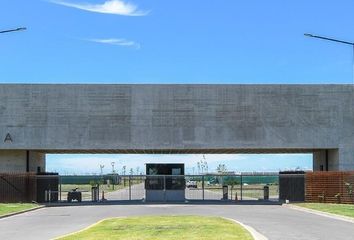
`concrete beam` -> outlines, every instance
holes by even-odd
[[[173,152],[225,150],[229,153],[246,150],[258,152],[289,149],[297,151],[306,150],[330,149],[328,169],[354,170],[353,148],[354,144],[354,85],[128,85],[92,85],[0,84],[0,150],[21,150],[25,149],[42,152],[79,152],[90,151],[103,152],[107,151],[118,152]],[[322,164],[315,161],[315,170]],[[319,159],[318,154],[314,158]]]

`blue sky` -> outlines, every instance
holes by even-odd
[[[140,154],[127,154],[123,155],[105,154],[79,154],[75,155],[69,154],[60,155],[52,154],[47,156],[47,170],[53,172],[59,172],[62,174],[96,174],[100,173],[100,165],[104,165],[103,173],[112,173],[112,168],[111,163],[114,162],[115,170],[122,174],[122,167],[126,165],[126,174],[132,168],[134,172],[145,173],[145,163],[185,163],[185,174],[195,174],[202,173],[201,170],[198,172],[197,162],[206,161],[208,166],[208,172],[216,172],[216,169],[219,164],[225,164],[228,171],[245,172],[255,171],[260,172],[276,172],[280,170],[293,170],[297,168],[305,170],[312,170],[312,154],[258,154],[208,154],[204,155],[198,154],[168,154],[164,155]]]
[[[0,29],[27,27],[27,31],[4,34],[0,34],[0,83],[217,83],[245,83],[352,83],[352,53],[349,46],[303,37],[303,33],[310,33],[354,41],[354,1],[350,0],[335,1],[325,0],[306,1],[256,0],[244,1],[226,0],[222,1],[180,0],[123,0],[2,0],[0,4]],[[230,161],[231,169],[260,169],[265,164],[264,155],[254,155],[246,157],[251,160],[236,164],[235,155],[230,155],[225,158],[221,156],[219,162]],[[311,167],[311,155],[301,155],[297,164],[293,162],[293,157],[274,156],[274,164],[268,165],[267,169],[288,168],[299,166],[305,168]],[[63,156],[49,155],[48,160],[48,168],[63,171],[65,159],[71,158],[79,158],[76,163],[82,163],[94,157],[81,155]],[[99,158],[84,171],[90,172],[98,168]],[[183,158],[195,163],[201,157],[192,155]],[[120,155],[102,156],[108,163]],[[166,157],[153,156],[151,161],[156,161],[155,157],[163,161]],[[140,157],[130,155],[129,161]],[[76,164],[71,171],[78,170]]]
[[[0,60],[0,70],[1,82],[62,83],[351,83],[351,51],[350,47],[304,37],[305,32],[335,37],[354,42],[354,30],[352,26],[354,19],[354,2],[350,0],[335,1],[329,0],[304,1],[258,0],[245,1],[225,0],[221,1],[181,0],[151,0],[147,1],[137,0],[123,1],[136,6],[135,12],[131,8],[123,9],[141,16],[132,16],[120,13],[114,14],[98,12],[105,7],[112,10],[122,9],[106,0],[2,0],[0,4],[0,28],[3,29],[26,25],[28,31],[1,35],[0,40],[1,55]],[[137,44],[124,46],[90,41],[119,39]],[[65,5],[83,6],[91,9],[95,7],[96,12]],[[123,2],[115,0],[116,4]]]

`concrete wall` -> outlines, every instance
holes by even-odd
[[[13,142],[0,142],[0,149],[38,150],[44,152],[62,152],[66,151],[79,152],[88,150],[122,152],[134,152],[142,150],[147,152],[162,151],[167,152],[172,151],[191,152],[195,151],[230,152],[277,152],[318,151],[328,149],[339,151],[330,158],[330,169],[335,170],[354,169],[354,102],[352,85],[0,85],[0,138],[4,138],[10,132]]]
[[[0,150],[0,173],[9,173],[7,172],[16,173],[22,173],[27,172],[27,151],[21,150]],[[40,167],[41,171],[45,171],[45,154],[37,152],[31,151],[29,151],[29,172],[37,172],[37,168]]]
[[[340,170],[338,166],[339,166],[339,153],[338,149],[328,149],[326,150],[318,150],[313,153],[313,170],[316,171],[323,171]],[[346,171],[346,168],[342,169]]]

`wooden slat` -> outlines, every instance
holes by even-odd
[[[305,198],[306,202],[314,202],[337,203],[354,203],[354,194],[350,197],[346,183],[350,183],[353,188],[354,186],[354,172],[313,172],[311,173],[306,173],[305,182]],[[336,197],[337,194],[341,197]]]

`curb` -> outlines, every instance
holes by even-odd
[[[238,221],[234,219],[223,217],[221,218],[223,218],[230,221],[234,222],[240,225],[246,229],[252,236],[254,239],[255,240],[267,240],[269,239],[257,231],[253,228]]]
[[[0,216],[0,219],[2,219],[17,215],[24,213],[25,213],[37,210],[46,207],[43,205],[41,206],[36,207],[29,209],[24,210],[17,212],[11,213],[3,215]]]
[[[321,216],[330,218],[347,222],[352,223],[354,223],[354,218],[344,216],[336,214],[330,213],[325,212],[317,210],[307,208],[293,205],[289,204],[284,204],[281,206],[286,207],[292,209],[309,213],[315,214]]]
[[[106,220],[121,218],[126,218],[124,217],[111,217],[109,218],[105,218],[98,221],[84,228],[77,231],[62,235],[51,239],[52,240],[56,240],[67,237],[72,235],[77,234],[86,230],[90,229],[90,228],[95,226],[101,223]]]

